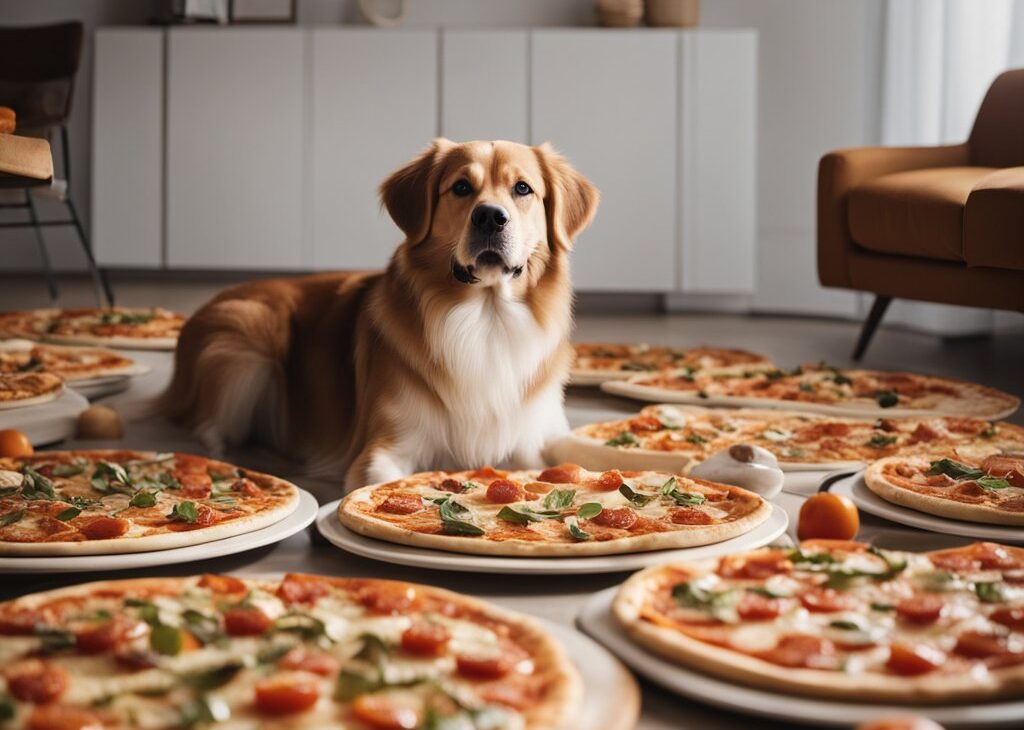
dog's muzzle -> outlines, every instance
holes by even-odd
[[[493,251],[485,251],[477,258],[477,262],[492,266],[501,266],[504,273],[511,274],[513,279],[521,277],[524,266],[510,267],[504,264],[504,260],[499,254]],[[474,273],[475,265],[464,266],[452,258],[452,273],[454,278],[461,283],[472,285],[481,281]]]

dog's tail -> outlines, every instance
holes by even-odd
[[[289,325],[281,319],[286,316],[262,301],[247,299],[227,299],[210,303],[190,318],[181,332],[176,351],[174,373],[170,384],[157,403],[158,410],[172,420],[193,429],[211,452],[222,453],[225,445],[241,443],[254,434],[275,444],[281,444],[284,437],[284,389],[283,364],[289,343]]]

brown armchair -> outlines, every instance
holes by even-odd
[[[898,298],[1024,312],[1024,68],[1003,73],[993,82],[982,103],[967,143],[934,147],[883,147],[848,149],[828,153],[820,160],[818,181],[817,258],[821,285],[874,293],[876,297],[854,351],[853,359],[860,359],[893,298]]]

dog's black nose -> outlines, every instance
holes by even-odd
[[[494,233],[502,230],[509,220],[509,216],[508,212],[504,207],[494,204],[480,204],[473,211],[471,215],[471,222],[475,228],[485,233]]]

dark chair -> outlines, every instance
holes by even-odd
[[[111,306],[115,299],[105,273],[97,267],[90,244],[69,194],[70,170],[67,122],[70,114],[75,77],[80,63],[84,29],[80,22],[69,22],[54,25],[31,27],[0,27],[0,105],[15,109],[18,134],[45,138],[53,145],[57,135],[60,139],[63,178],[31,184],[12,178],[0,179],[0,188],[21,190],[22,202],[0,203],[0,207],[25,210],[28,221],[0,222],[0,228],[33,227],[47,278],[51,299],[57,299],[58,291],[41,229],[48,226],[72,225],[76,231],[87,259],[99,303],[103,294]],[[68,220],[40,221],[32,191],[64,203],[70,216]]]

